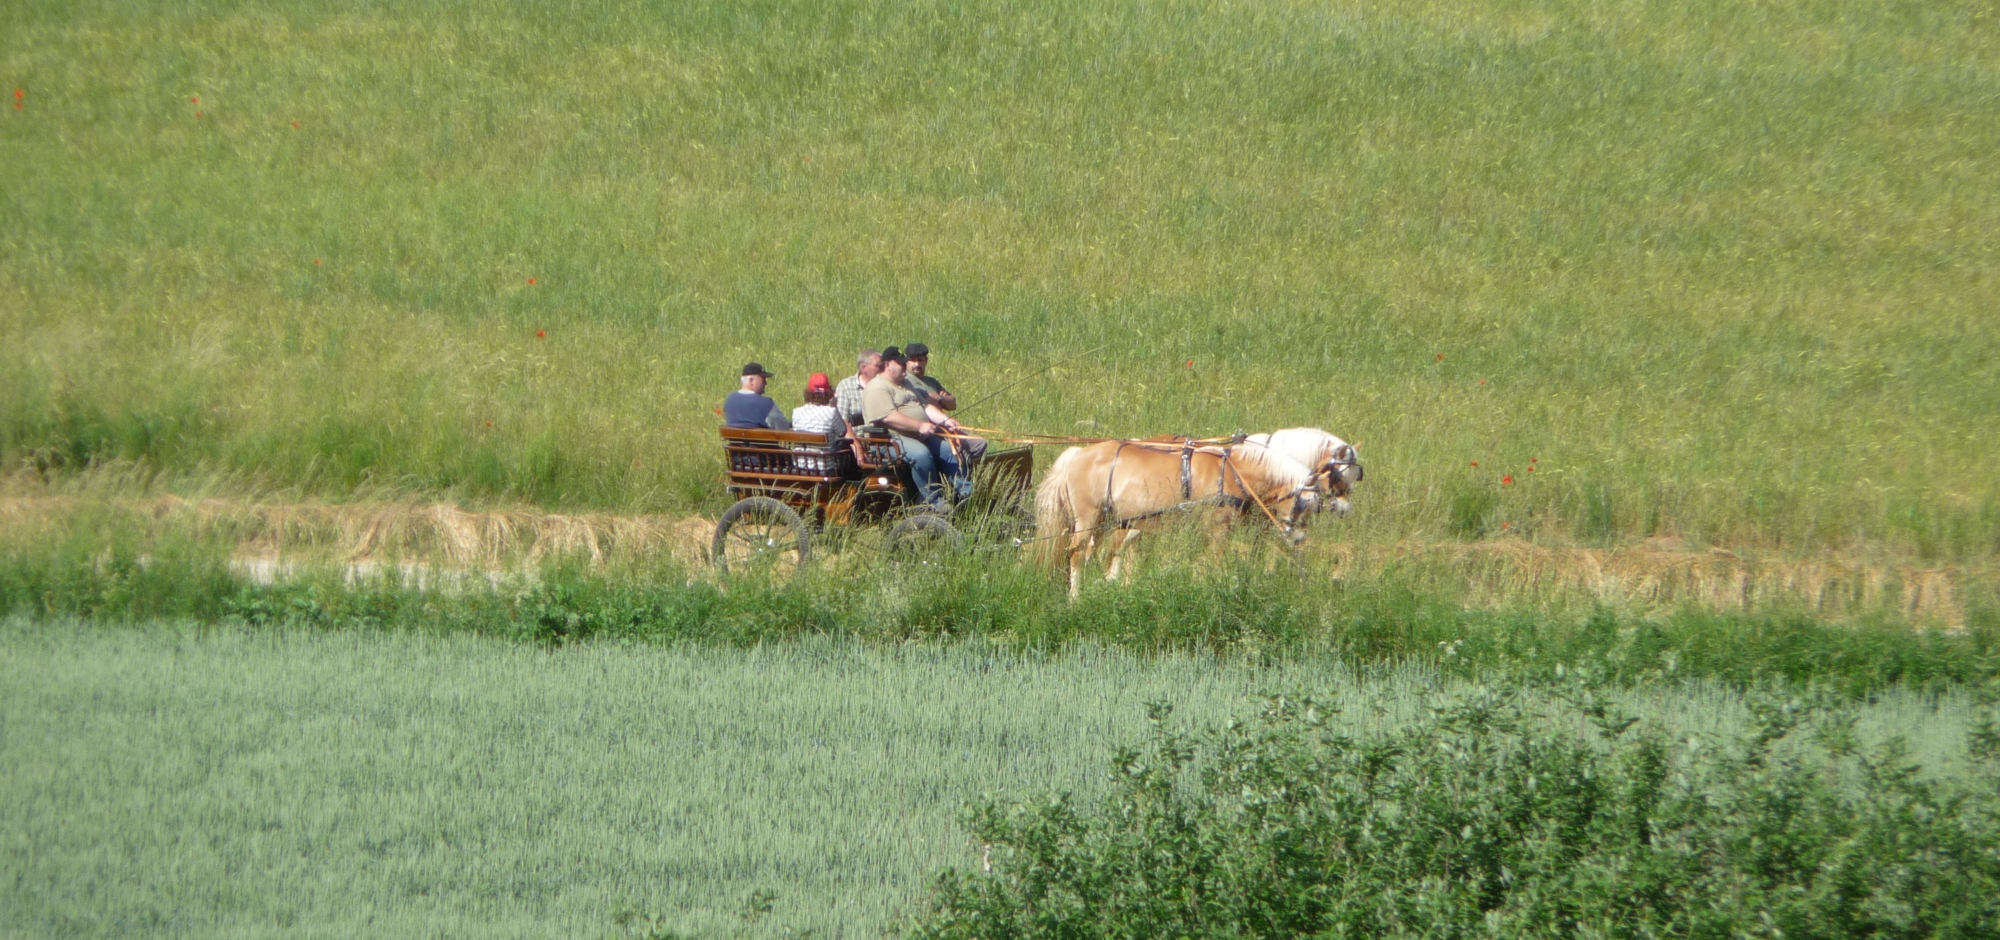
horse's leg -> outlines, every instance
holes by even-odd
[[[1208,554],[1219,562],[1224,560],[1229,544],[1230,533],[1235,523],[1235,513],[1219,509],[1210,511],[1207,518],[1206,537]]]
[[[1094,529],[1073,530],[1069,537],[1066,554],[1069,564],[1069,595],[1072,600],[1080,595],[1081,568],[1095,549],[1096,535]]]
[[[1136,528],[1129,528],[1118,534],[1111,550],[1111,557],[1108,571],[1106,577],[1106,581],[1114,581],[1118,579],[1122,563],[1126,552],[1131,544],[1140,534],[1140,530]]]

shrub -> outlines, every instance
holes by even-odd
[[[1948,788],[1921,778],[1893,743],[1871,754],[1780,746],[1817,709],[1786,701],[1758,708],[1754,730],[1715,753],[1639,731],[1613,708],[1589,700],[1551,721],[1502,696],[1481,694],[1435,710],[1431,719],[1400,730],[1351,738],[1328,727],[1328,706],[1308,700],[1274,698],[1260,716],[1200,734],[1173,730],[1157,706],[1150,741],[1114,756],[1112,793],[1091,807],[1062,796],[1033,802],[985,802],[971,812],[970,827],[990,849],[992,872],[945,872],[913,934],[925,938],[1069,937],[1742,936],[1967,937],[2000,935],[2000,879],[1995,794]]]

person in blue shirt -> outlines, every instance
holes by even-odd
[[[726,428],[766,428],[778,430],[791,430],[791,425],[783,409],[774,401],[763,394],[769,378],[774,376],[759,363],[751,362],[742,367],[741,387],[726,398],[723,408]]]

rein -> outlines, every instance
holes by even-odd
[[[1229,462],[1225,453],[1224,467],[1235,474],[1239,486],[1283,535],[1296,546],[1304,537],[1296,534],[1296,527],[1287,522],[1281,522],[1261,498],[1247,485],[1238,469]],[[1298,511],[1297,499],[1308,490],[1317,490],[1317,485],[1315,480],[1293,490],[1289,497],[1294,502],[1293,517],[1296,518]]]
[[[1122,444],[1156,450],[1177,449],[1185,443],[1200,447],[1227,445],[1241,441],[1241,436],[1190,439],[1184,442],[1141,441],[1115,438],[1052,435],[1029,432],[1017,432],[970,426],[961,423],[956,431],[939,431],[939,436],[957,438],[976,435],[990,441],[1033,446],[1068,445],[1082,446],[1116,441]]]

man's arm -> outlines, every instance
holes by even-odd
[[[765,424],[767,428],[784,431],[793,429],[791,423],[783,410],[775,402],[771,401]]]
[[[898,412],[890,412],[882,417],[879,423],[892,429],[916,436],[927,436],[935,433],[936,425],[931,421],[918,421]]]

